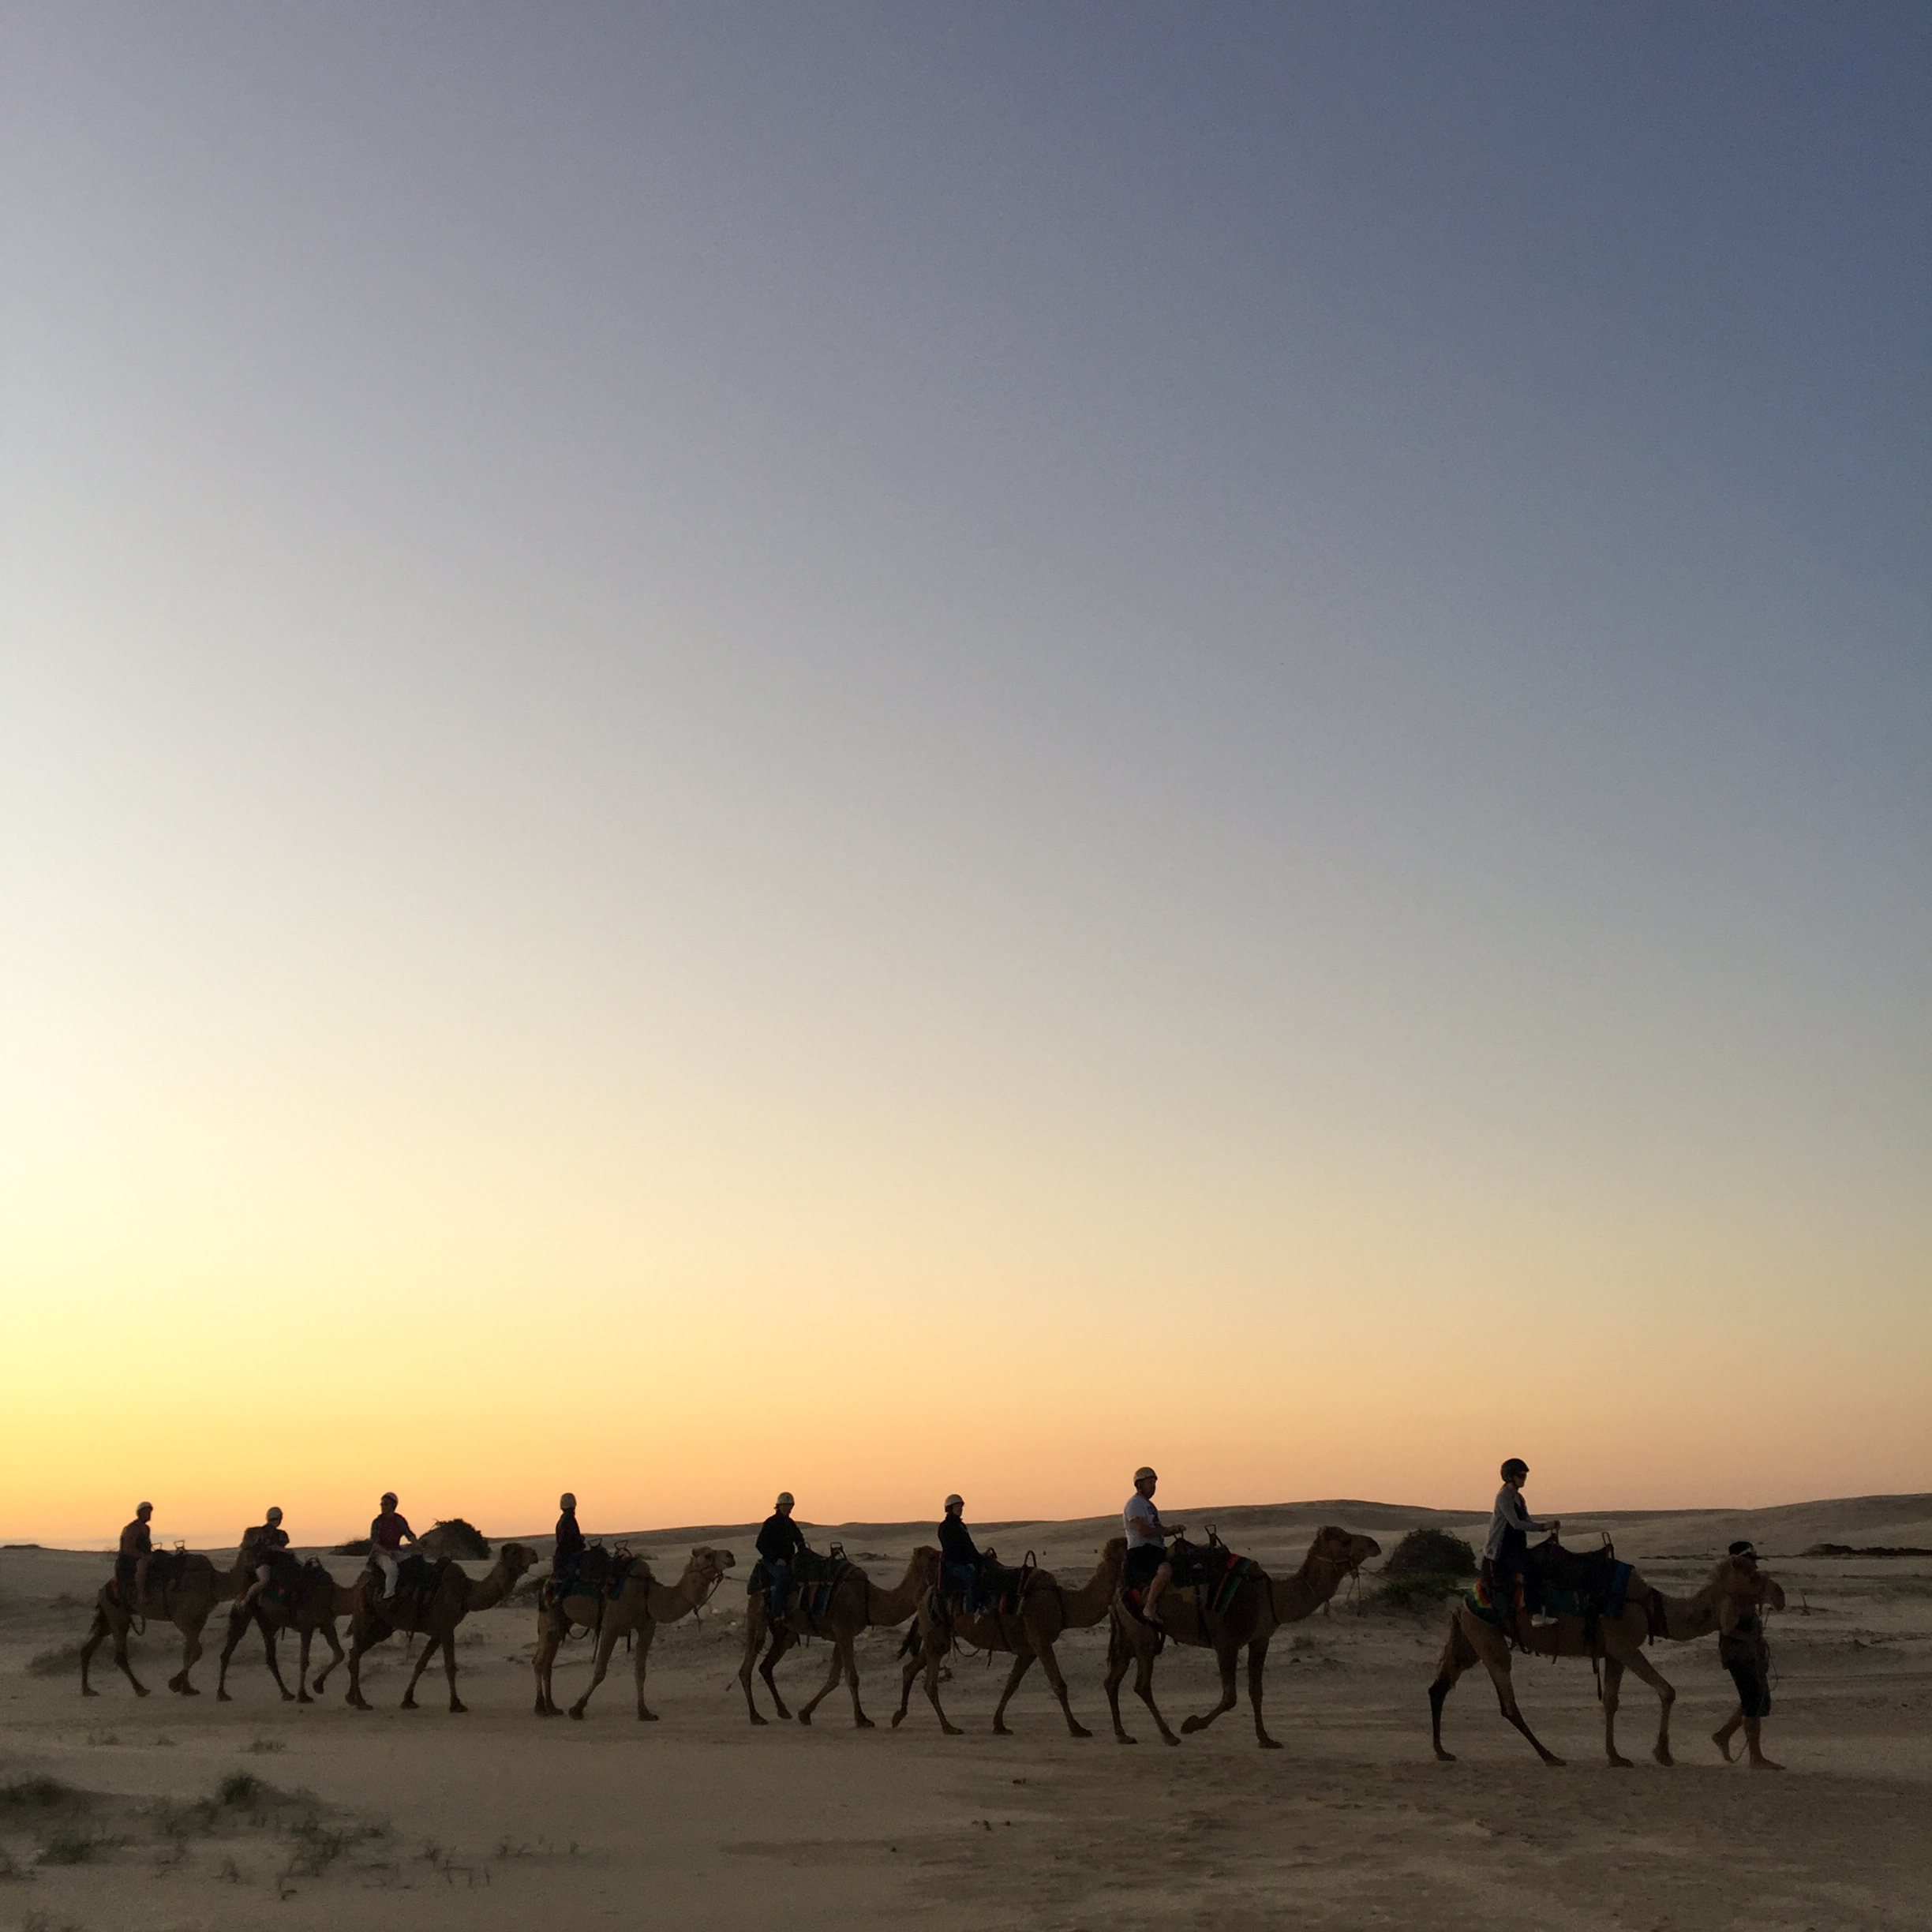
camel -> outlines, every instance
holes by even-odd
[[[856,1728],[875,1728],[862,1709],[854,1646],[859,1633],[870,1627],[893,1628],[912,1616],[939,1575],[939,1552],[923,1545],[914,1551],[901,1582],[891,1590],[873,1584],[863,1570],[848,1562],[833,1582],[823,1616],[812,1617],[797,1607],[802,1595],[817,1595],[817,1582],[794,1586],[792,1604],[777,1629],[769,1631],[770,1646],[758,1667],[781,1719],[791,1719],[775,1682],[774,1667],[788,1650],[806,1637],[822,1637],[833,1646],[833,1664],[824,1685],[797,1713],[798,1721],[808,1724],[818,1705],[844,1678],[850,1686]],[[739,1676],[753,1724],[766,1724],[752,1698],[751,1676],[759,1646],[768,1635],[768,1616],[762,1586],[754,1581],[747,1602],[744,1653]]]
[[[204,1653],[200,1634],[218,1604],[236,1598],[253,1576],[255,1564],[251,1553],[240,1552],[230,1571],[218,1571],[207,1556],[178,1552],[159,1554],[152,1558],[148,1587],[132,1612],[123,1608],[116,1583],[111,1580],[98,1593],[94,1624],[80,1654],[82,1695],[99,1696],[89,1681],[90,1658],[110,1631],[114,1639],[114,1659],[139,1696],[150,1694],[133,1672],[127,1653],[128,1638],[134,1616],[173,1623],[184,1637],[182,1670],[167,1681],[169,1690],[184,1695],[200,1694],[189,1679],[193,1665]]]
[[[232,1702],[224,1686],[230,1659],[251,1623],[262,1631],[268,1665],[284,1701],[311,1703],[308,1675],[312,1642],[318,1631],[325,1638],[334,1655],[313,1682],[314,1694],[321,1694],[328,1676],[346,1657],[335,1626],[338,1616],[352,1616],[369,1571],[365,1569],[350,1586],[339,1583],[317,1559],[302,1564],[285,1556],[276,1563],[274,1593],[260,1597],[244,1612],[238,1605],[230,1612],[229,1633],[220,1657],[217,1699]],[[279,1666],[276,1638],[282,1630],[294,1630],[300,1641],[297,1693],[288,1691]]]
[[[655,1722],[657,1717],[646,1705],[644,1688],[648,1654],[657,1627],[695,1612],[712,1596],[736,1561],[732,1551],[697,1546],[676,1585],[660,1585],[641,1560],[629,1571],[615,1598],[589,1591],[565,1594],[549,1609],[540,1610],[537,1649],[534,1661],[537,1686],[536,1713],[542,1717],[561,1715],[551,1695],[551,1674],[558,1649],[572,1627],[583,1627],[597,1632],[594,1665],[590,1683],[568,1714],[582,1720],[592,1694],[603,1679],[619,1637],[629,1634],[635,1638],[635,1674],[638,1720]]]
[[[1709,1635],[1718,1629],[1719,1604],[1728,1596],[1738,1608],[1784,1607],[1784,1593],[1774,1579],[1728,1556],[1717,1563],[1705,1586],[1690,1599],[1672,1599],[1631,1572],[1622,1615],[1598,1619],[1599,1641],[1592,1647],[1582,1617],[1559,1615],[1554,1625],[1527,1629],[1528,1650],[1537,1657],[1601,1657],[1605,1749],[1611,1765],[1626,1769],[1632,1762],[1616,1748],[1615,1725],[1622,1679],[1627,1668],[1653,1688],[1660,1697],[1660,1728],[1652,1754],[1661,1765],[1672,1765],[1668,1732],[1676,1690],[1643,1655],[1643,1646],[1654,1632],[1681,1642]],[[1441,1742],[1441,1714],[1447,1694],[1463,1672],[1480,1661],[1497,1690],[1502,1717],[1527,1739],[1547,1765],[1564,1762],[1544,1747],[1531,1731],[1517,1705],[1511,1679],[1507,1637],[1503,1629],[1477,1615],[1464,1600],[1458,1602],[1429,1696],[1435,1755],[1443,1762],[1455,1762]]]
[[[455,1628],[468,1614],[493,1607],[506,1597],[519,1578],[537,1561],[536,1552],[523,1544],[507,1542],[500,1545],[496,1562],[481,1578],[473,1578],[452,1559],[437,1564],[433,1581],[426,1591],[411,1589],[406,1577],[394,1599],[384,1600],[376,1593],[374,1575],[358,1596],[351,1615],[348,1703],[361,1711],[371,1709],[360,1690],[360,1664],[365,1652],[398,1631],[425,1635],[430,1638],[416,1665],[400,1704],[402,1709],[416,1709],[414,1691],[430,1661],[440,1648],[449,1687],[451,1713],[461,1713],[467,1710],[456,1693]]]
[[[1263,1749],[1281,1748],[1266,1731],[1263,1718],[1263,1678],[1267,1646],[1278,1626],[1304,1619],[1332,1597],[1344,1577],[1380,1551],[1376,1539],[1325,1526],[1316,1531],[1307,1556],[1295,1576],[1277,1582],[1257,1568],[1241,1580],[1226,1610],[1212,1613],[1180,1601],[1171,1587],[1161,1598],[1162,1627],[1173,1640],[1215,1650],[1222,1679],[1222,1700],[1211,1711],[1185,1718],[1181,1730],[1188,1734],[1205,1728],[1236,1704],[1236,1661],[1242,1648],[1247,1649],[1249,1690],[1258,1743]],[[1128,1609],[1117,1595],[1112,1604],[1108,1666],[1105,1683],[1117,1741],[1130,1744],[1136,1741],[1124,1730],[1119,1712],[1118,1687],[1130,1664],[1136,1666],[1135,1691],[1149,1709],[1165,1743],[1178,1744],[1151,1694],[1152,1672],[1157,1648],[1155,1630]]]
[[[992,1728],[996,1735],[1012,1735],[1002,1717],[1006,1705],[1035,1659],[1040,1661],[1073,1737],[1084,1739],[1092,1735],[1072,1714],[1068,1689],[1054,1646],[1065,1630],[1090,1628],[1103,1620],[1119,1585],[1127,1545],[1124,1536],[1109,1541],[1091,1578],[1077,1589],[1068,1591],[1046,1571],[1029,1572],[1019,1609],[1012,1615],[994,1610],[945,1616],[931,1596],[920,1605],[915,1629],[908,1638],[900,1705],[891,1721],[896,1728],[906,1716],[913,1679],[923,1669],[926,1694],[946,1735],[964,1735],[946,1718],[937,1689],[941,1664],[956,1643],[1013,1655],[1015,1660],[993,1715]]]

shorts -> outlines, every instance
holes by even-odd
[[[1126,1555],[1123,1571],[1123,1586],[1129,1589],[1144,1589],[1151,1581],[1160,1567],[1169,1560],[1163,1544],[1154,1544],[1129,1549]]]
[[[1725,1666],[1737,1689],[1743,1716],[1754,1720],[1768,1716],[1772,1709],[1767,1658],[1747,1657],[1728,1662]]]

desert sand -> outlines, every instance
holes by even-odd
[[[1789,1601],[1770,1625],[1777,1678],[1765,1741],[1783,1776],[1724,1765],[1707,1739],[1733,1702],[1713,1643],[1657,1646],[1653,1657],[1677,1689],[1673,1769],[1649,1762],[1657,1700],[1628,1684],[1619,1733],[1636,1767],[1609,1769],[1589,1667],[1515,1661],[1525,1713],[1567,1765],[1546,1769],[1502,1720],[1480,1675],[1456,1689],[1444,1724],[1454,1765],[1432,1759],[1427,1698],[1447,1612],[1375,1608],[1373,1577],[1275,1642],[1267,1706],[1282,1751],[1259,1750],[1243,1704],[1210,1731],[1165,1748],[1130,1694],[1122,1703],[1136,1748],[1113,1741],[1100,1688],[1105,1630],[1069,1635],[1060,1652],[1090,1741],[1069,1739],[1037,1669],[1009,1709],[1010,1739],[987,1730],[1005,1663],[959,1661],[946,1695],[965,1737],[945,1739],[919,1692],[897,1731],[898,1634],[869,1635],[859,1651],[871,1731],[856,1731],[841,1690],[811,1726],[748,1724],[737,1689],[744,1567],[702,1618],[661,1631],[651,1660],[652,1725],[636,1720],[623,1653],[583,1723],[533,1716],[534,1612],[526,1589],[465,1626],[459,1646],[466,1717],[447,1713],[440,1667],[424,1679],[422,1709],[396,1709],[406,1668],[399,1638],[372,1656],[363,1679],[375,1712],[348,1709],[342,1670],[313,1706],[281,1702],[251,1633],[235,1657],[227,1705],[213,1696],[225,1610],[211,1624],[192,1699],[167,1694],[179,1638],[157,1625],[131,1652],[153,1695],[137,1701],[103,1648],[88,1701],[72,1661],[111,1559],[98,1553],[6,1549],[0,1571],[0,1927],[144,1928],[611,1926],[1039,1927],[1505,1924],[1569,1928],[1908,1928],[1932,1920],[1932,1557],[1804,1557],[1815,1544],[1932,1547],[1932,1495],[1780,1507],[1565,1518],[1565,1541],[1586,1545],[1599,1527],[1662,1589],[1688,1595],[1731,1537],[1752,1536]],[[1477,1533],[1481,1518],[1358,1501],[1165,1512],[1285,1571],[1324,1521],[1395,1541],[1425,1524]],[[1010,1560],[1031,1548],[1065,1578],[1084,1578],[1114,1520],[974,1526]],[[930,1523],[809,1528],[892,1582]],[[699,1541],[732,1547],[748,1568],[754,1530],[743,1524],[620,1534],[672,1574]],[[1171,1722],[1215,1701],[1212,1659],[1170,1646],[1155,1685]],[[789,1703],[818,1687],[829,1658],[816,1645],[781,1667]],[[588,1646],[574,1642],[557,1668],[560,1702],[582,1688]]]

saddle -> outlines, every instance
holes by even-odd
[[[1169,1556],[1174,1574],[1168,1595],[1178,1589],[1181,1601],[1195,1604],[1203,1612],[1223,1614],[1231,1604],[1242,1582],[1258,1571],[1258,1564],[1229,1550],[1211,1526],[1207,1545],[1193,1544],[1183,1537],[1175,1540]]]
[[[1016,1616],[1020,1613],[1027,1591],[1039,1567],[1033,1553],[1030,1550],[1024,1562],[1017,1567],[999,1563],[990,1551],[984,1554],[978,1571],[975,1593],[979,1602],[975,1614]],[[966,1592],[949,1569],[945,1574],[943,1586],[934,1592],[941,1614],[948,1621],[966,1612]]]
[[[602,1604],[616,1599],[642,1566],[643,1559],[626,1549],[607,1550],[601,1544],[592,1544],[567,1562],[561,1571],[545,1580],[539,1591],[540,1607],[545,1612],[553,1611],[565,1597],[590,1596],[598,1599],[600,1623]]]
[[[1601,1649],[1602,1619],[1622,1616],[1634,1566],[1616,1559],[1613,1546],[1607,1540],[1599,1551],[1566,1549],[1552,1539],[1530,1548],[1528,1557],[1545,1613],[1577,1616],[1583,1621],[1586,1649],[1594,1653]],[[1485,1559],[1476,1588],[1465,1593],[1468,1606],[1488,1621],[1500,1625],[1515,1641],[1516,1614],[1527,1607],[1522,1575],[1514,1577],[1507,1604],[1498,1603],[1498,1582],[1492,1565]],[[1650,1634],[1657,1634],[1655,1605],[1652,1608]]]
[[[364,1600],[371,1613],[386,1622],[393,1622],[407,1605],[413,1612],[425,1610],[454,1559],[410,1554],[399,1561],[395,1595],[385,1604],[382,1590],[383,1577],[380,1570],[371,1570],[364,1587]]]
[[[787,1608],[814,1619],[823,1616],[829,1605],[835,1586],[848,1575],[857,1573],[856,1567],[846,1559],[841,1546],[834,1544],[829,1556],[808,1551],[799,1552],[791,1563],[792,1582]],[[762,1557],[754,1563],[747,1582],[747,1599],[761,1599],[769,1595],[771,1574]]]

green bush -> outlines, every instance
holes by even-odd
[[[492,1555],[492,1547],[487,1540],[467,1520],[460,1518],[437,1520],[430,1533],[444,1552],[462,1558],[487,1560]]]
[[[42,1775],[14,1780],[0,1788],[0,1804],[17,1807],[50,1807],[66,1803],[79,1796],[77,1792],[51,1777]]]
[[[1459,1593],[1463,1587],[1460,1578],[1440,1573],[1425,1573],[1385,1578],[1371,1601],[1384,1608],[1410,1610],[1431,1608],[1444,1599]]]
[[[1479,1566],[1473,1546],[1462,1538],[1444,1530],[1420,1528],[1405,1535],[1387,1560],[1381,1574],[1387,1578],[1434,1576],[1453,1578],[1477,1574]]]
[[[239,1807],[253,1805],[268,1789],[261,1780],[249,1772],[238,1770],[224,1777],[217,1788],[216,1798],[223,1806]]]

